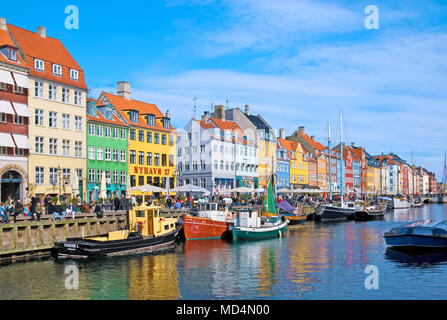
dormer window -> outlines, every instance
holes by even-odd
[[[163,128],[166,129],[170,129],[170,119],[168,118],[164,118],[163,121]]]
[[[97,115],[97,107],[96,102],[92,101],[91,100],[88,104],[88,112],[90,116],[96,117]]]
[[[109,120],[113,120],[113,113],[112,108],[108,107],[106,109],[106,118]]]
[[[35,63],[35,69],[40,71],[44,71],[44,61],[39,59],[35,59],[34,61]]]
[[[62,68],[61,66],[57,64],[53,64],[53,74],[55,75],[62,76]]]
[[[154,126],[155,124],[155,116],[152,114],[148,114],[147,117],[147,124],[150,126]]]
[[[138,119],[139,115],[138,111],[132,110],[131,109],[129,117],[132,122],[137,123],[138,123]]]
[[[70,69],[70,78],[73,80],[79,80],[79,74],[78,70],[72,69]]]
[[[16,49],[10,48],[9,51],[9,59],[13,61],[17,61],[17,53]]]

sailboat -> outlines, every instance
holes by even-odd
[[[447,189],[447,163],[446,159],[447,159],[446,153],[445,152],[444,164],[444,168],[443,179],[440,192],[442,193],[438,199],[439,204],[440,203],[447,203],[447,196],[445,193]]]
[[[262,211],[260,212],[252,210],[244,210],[237,213],[234,221],[234,225],[232,228],[232,236],[233,240],[245,240],[264,239],[280,237],[284,235],[288,222],[288,220],[282,215],[277,213],[275,201],[274,186],[274,175],[272,174],[265,189],[264,205]]]
[[[341,159],[340,163],[341,177],[341,202],[339,206],[336,206],[332,204],[323,204],[316,208],[315,217],[316,221],[335,220],[345,220],[354,217],[356,209],[355,206],[356,205],[352,206],[344,202],[344,178],[343,153],[344,149],[343,142],[343,114],[340,109],[340,153]],[[331,147],[330,124],[328,126],[328,139],[329,161],[329,187],[330,201],[332,201],[332,172],[331,168],[332,166]]]

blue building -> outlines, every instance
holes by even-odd
[[[277,182],[276,180],[277,189],[284,188],[290,188],[290,160],[288,152],[285,148],[281,143],[281,139],[278,139],[277,148],[277,161],[276,170]]]

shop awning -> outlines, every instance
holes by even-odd
[[[14,109],[16,110],[17,115],[25,117],[29,117],[29,115],[28,106],[24,104],[13,102]]]
[[[23,135],[21,135],[13,134],[13,136],[18,148],[23,149],[30,149],[30,146],[29,141],[27,136]]]
[[[0,133],[0,146],[7,147],[11,147],[15,148],[15,145],[10,134],[8,133]]]
[[[29,89],[29,81],[27,76],[17,73],[13,73],[14,79],[16,80],[17,86],[24,88]]]
[[[12,114],[14,115],[15,113],[10,102],[8,101],[0,100],[0,111],[1,113]]]
[[[12,85],[14,85],[14,82],[12,77],[11,72],[6,71],[4,70],[0,70],[0,82],[6,83]]]

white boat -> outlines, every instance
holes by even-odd
[[[411,206],[409,202],[405,200],[397,198],[393,198],[393,203],[392,201],[393,209],[401,209],[410,208],[410,206]]]

